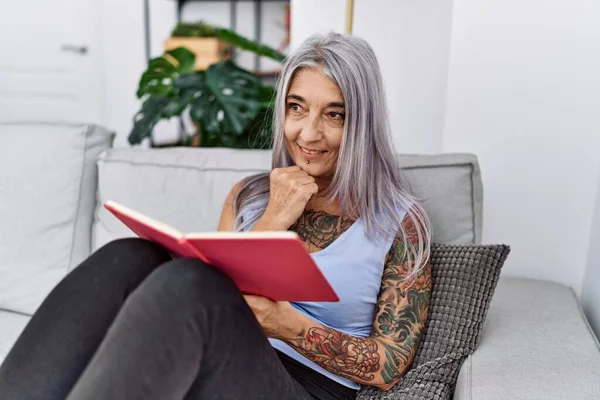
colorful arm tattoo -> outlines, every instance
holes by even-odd
[[[357,382],[376,386],[386,390],[394,386],[401,378],[411,364],[419,345],[427,319],[431,290],[431,268],[429,263],[423,266],[416,275],[409,277],[415,257],[415,250],[418,240],[415,226],[409,218],[405,218],[403,225],[407,238],[407,247],[401,237],[396,238],[386,259],[378,301],[376,306],[373,327],[370,337],[364,338],[355,337],[313,322],[303,328],[296,337],[285,340],[305,356],[331,372]],[[408,253],[412,254],[409,261],[407,257]]]

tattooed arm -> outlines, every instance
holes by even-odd
[[[418,347],[428,313],[431,285],[431,271],[429,263],[413,278],[406,280],[407,272],[411,266],[404,257],[407,251],[414,253],[414,247],[417,242],[416,230],[410,219],[406,218],[403,223],[409,248],[405,249],[402,238],[396,238],[386,259],[379,296],[375,311],[375,319],[370,337],[365,338],[355,337],[317,323],[304,315],[294,317],[296,330],[287,332],[282,339],[308,358],[331,372],[359,383],[374,386],[384,390],[389,390],[400,380],[412,362]]]

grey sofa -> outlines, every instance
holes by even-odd
[[[171,149],[111,148],[113,135],[101,127],[84,125],[5,123],[0,125],[0,289],[0,361],[3,359],[36,308],[54,285],[92,251],[113,239],[133,235],[101,206],[104,201],[113,199],[185,231],[212,230],[216,228],[221,205],[230,187],[242,177],[270,169],[270,152],[226,149]],[[582,313],[578,299],[570,288],[556,283],[502,276],[492,301],[478,350],[463,363],[456,387],[454,399],[600,399],[600,352],[598,343]],[[483,191],[476,157],[464,153],[426,156],[399,156],[414,190],[426,199],[425,206],[432,220],[435,241],[449,243],[479,243],[481,239]]]

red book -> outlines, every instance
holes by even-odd
[[[242,293],[264,296],[275,301],[304,301],[335,302],[340,300],[305,248],[296,232],[286,231],[252,232],[222,232],[182,233],[167,224],[157,221],[113,201],[107,201],[103,206],[111,212],[139,237],[159,243],[175,256],[197,258],[220,269],[234,281]]]

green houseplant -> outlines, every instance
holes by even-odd
[[[218,37],[218,28],[214,26],[201,21],[195,22],[179,22],[171,32],[171,37]]]
[[[128,138],[131,145],[138,144],[150,136],[154,127],[160,120],[183,116],[186,112],[196,128],[195,132],[185,135],[176,145],[208,147],[263,148],[270,142],[270,118],[275,88],[263,84],[255,74],[236,65],[234,60],[228,59],[212,64],[204,71],[194,71],[195,55],[185,48],[181,47],[166,52],[163,56],[150,60],[147,69],[141,76],[138,87],[137,97],[142,100],[142,106],[135,116],[132,130]],[[247,39],[228,29],[214,28],[217,36],[222,40],[232,46],[280,61],[284,59],[284,55],[271,48]]]

